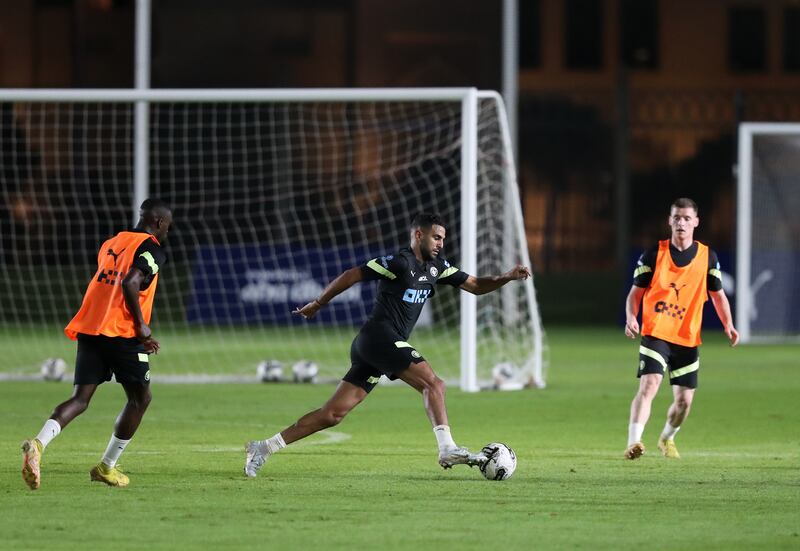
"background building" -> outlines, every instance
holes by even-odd
[[[640,250],[664,234],[665,205],[685,194],[699,201],[703,221],[699,236],[720,251],[725,269],[730,267],[735,215],[736,127],[742,121],[798,121],[800,115],[800,2],[791,0],[519,0],[519,169],[527,234],[547,318],[549,296],[575,296],[579,304],[612,283],[624,288],[629,278],[627,267]],[[227,1],[203,0],[161,0],[153,3],[152,87],[351,87],[470,86],[499,89],[502,3],[465,0],[375,2],[370,0]],[[133,85],[134,0],[23,0],[0,3],[0,85],[7,87],[129,87]],[[617,310],[619,297],[605,295],[609,303],[596,305],[598,317]]]

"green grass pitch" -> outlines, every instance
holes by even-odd
[[[328,385],[153,385],[154,400],[142,426],[120,462],[132,478],[129,488],[117,489],[89,482],[88,471],[99,459],[124,398],[114,383],[101,386],[90,409],[65,430],[45,451],[42,488],[32,493],[21,481],[19,443],[37,432],[55,404],[68,397],[70,385],[26,382],[0,382],[0,549],[84,549],[100,545],[115,549],[535,549],[593,549],[629,547],[651,549],[800,549],[800,377],[796,346],[750,346],[730,349],[719,334],[707,334],[701,353],[700,385],[692,414],[675,440],[684,458],[673,462],[653,453],[670,395],[663,385],[644,438],[649,453],[636,462],[623,461],[629,404],[636,386],[637,343],[625,339],[620,329],[549,329],[550,361],[549,388],[543,391],[465,394],[451,388],[447,398],[455,441],[474,448],[494,440],[504,441],[518,452],[517,473],[506,482],[486,482],[477,470],[463,467],[444,472],[436,463],[435,440],[416,392],[399,386],[380,387],[337,428],[289,447],[272,458],[254,481],[242,477],[243,443],[249,438],[270,436],[301,414],[321,404],[333,389]]]

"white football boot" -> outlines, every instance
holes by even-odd
[[[462,464],[471,466],[482,466],[489,458],[482,453],[474,454],[470,452],[467,448],[461,447],[456,447],[440,451],[438,461],[441,467],[448,469],[456,465]]]
[[[246,460],[244,468],[244,474],[248,477],[256,477],[259,470],[264,465],[271,454],[268,450],[266,446],[258,441],[250,441],[245,445],[246,456]]]

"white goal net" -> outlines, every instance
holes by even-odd
[[[737,262],[736,320],[743,342],[796,339],[800,336],[800,224],[798,216],[800,212],[800,124],[771,124],[747,123],[739,126],[739,164]]]
[[[408,245],[409,222],[417,211],[439,212],[448,223],[444,257],[478,275],[498,274],[517,263],[529,263],[519,196],[500,103],[495,94],[478,94],[473,132],[477,139],[473,154],[465,156],[463,101],[425,98],[399,100],[336,98],[290,100],[252,93],[250,99],[201,96],[159,97],[154,90],[148,97],[148,195],[163,199],[173,207],[174,223],[166,245],[168,260],[160,278],[151,326],[163,349],[153,364],[154,374],[254,375],[259,361],[281,361],[288,379],[295,361],[316,362],[322,378],[341,377],[349,366],[350,342],[371,311],[377,285],[363,282],[339,297],[310,322],[292,316],[291,310],[316,297],[326,283],[346,269]],[[0,274],[1,372],[34,373],[46,357],[62,357],[72,366],[75,346],[60,331],[78,307],[89,278],[93,276],[97,248],[104,239],[130,226],[135,198],[134,103],[112,96],[110,100],[4,98],[2,105],[2,192]],[[543,341],[532,281],[511,283],[503,290],[476,298],[473,314],[456,289],[440,287],[410,339],[442,377],[460,380],[469,391],[491,380],[494,366],[510,363],[518,380],[544,384]],[[464,187],[464,157],[477,173],[476,191]],[[464,343],[463,312],[474,320],[474,342]],[[465,244],[473,249],[477,263],[473,271],[464,265]],[[464,367],[464,350],[474,353],[473,367]],[[466,242],[464,226],[475,234]],[[464,369],[475,371],[465,380]]]

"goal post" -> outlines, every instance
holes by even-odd
[[[161,196],[173,206],[176,224],[167,243],[168,265],[161,280],[153,323],[165,346],[158,367],[172,374],[251,374],[259,360],[274,359],[289,365],[301,359],[317,362],[322,376],[339,378],[349,365],[349,342],[372,308],[374,283],[339,297],[310,324],[293,318],[288,310],[317,294],[325,283],[349,267],[407,245],[409,219],[420,210],[440,211],[449,225],[444,256],[468,273],[485,276],[530,261],[505,111],[499,94],[469,88],[436,89],[137,90],[0,90],[4,144],[3,195],[8,208],[0,222],[6,235],[0,260],[0,298],[13,305],[0,316],[0,340],[30,342],[1,359],[0,372],[32,370],[46,357],[60,356],[73,363],[60,331],[77,307],[92,270],[98,242],[129,226],[131,212],[145,195]],[[517,380],[544,387],[544,341],[532,279],[480,297],[441,288],[411,338],[439,374],[470,392],[491,384],[494,365],[513,364]],[[30,296],[29,279],[41,271],[42,258],[48,258],[46,274],[36,276],[38,297]],[[60,249],[53,243],[68,238]]]
[[[498,112],[496,118],[505,159],[503,175],[503,244],[502,251],[503,265],[510,266],[517,262],[534,269],[527,241],[525,222],[517,176],[515,157],[513,149],[510,122],[502,97],[495,91],[478,91],[479,97],[492,103]],[[545,371],[547,364],[547,351],[533,277],[524,284],[522,295],[527,308],[519,306],[516,299],[517,293],[513,287],[506,286],[501,290],[503,315],[506,324],[522,323],[526,325],[532,350],[537,351],[526,358],[521,371],[527,379],[525,383],[542,389],[546,386]],[[531,315],[523,315],[526,311]]]
[[[467,273],[477,275],[477,205],[478,103],[476,91],[472,88],[462,100],[461,175],[461,269]],[[460,299],[461,311],[461,390],[474,392],[479,390],[477,378],[477,297],[468,293],[461,293]]]
[[[737,230],[736,245],[736,322],[742,342],[760,342],[797,340],[800,335],[800,230],[797,219],[800,208],[800,194],[797,189],[800,178],[800,124],[786,123],[743,123],[739,125],[738,146]]]

